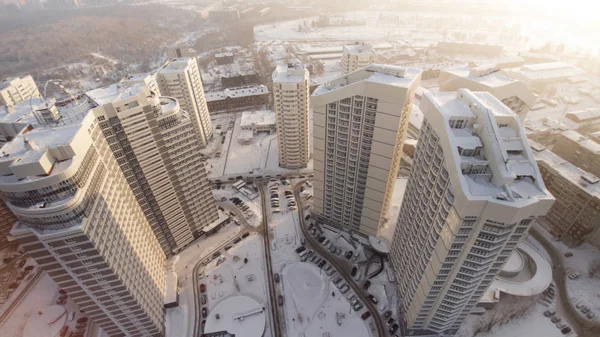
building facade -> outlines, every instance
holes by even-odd
[[[310,158],[309,123],[309,108],[310,104],[309,100],[310,96],[309,73],[305,66],[299,63],[293,64],[291,63],[285,66],[278,66],[273,73],[273,100],[276,113],[276,117],[279,157],[279,165],[285,168],[296,169],[306,167]]]
[[[269,101],[269,89],[264,85],[252,85],[233,88],[228,88],[222,91],[207,92],[206,97],[207,105],[210,112],[213,113],[224,110],[247,108],[254,107],[267,104]]]
[[[554,146],[552,150],[559,156],[576,166],[598,177],[600,176],[600,144],[591,139],[588,138],[573,130],[568,130],[558,135]]]
[[[549,190],[556,199],[556,201],[541,223],[551,234],[571,247],[577,246],[586,239],[595,245],[600,247],[600,241],[596,240],[594,234],[600,230],[600,179],[570,163],[544,147],[540,143],[532,146],[543,180]]]
[[[341,62],[342,70],[342,74],[344,75],[377,62],[377,54],[371,46],[370,44],[363,42],[359,42],[349,45],[344,45],[343,48]]]
[[[195,58],[178,58],[170,60],[172,61],[160,70],[157,75],[159,89],[161,95],[172,97],[177,99],[182,109],[188,113],[193,123],[192,124],[198,136],[198,143],[201,147],[205,147],[212,138],[213,132],[210,118],[202,83],[199,69]]]
[[[111,102],[92,110],[94,115],[101,123],[102,130],[120,167],[158,240],[167,257],[179,251],[202,234],[202,228],[217,219],[218,215],[197,140],[192,120],[188,113],[181,109],[176,99],[168,97],[160,97],[140,84],[126,90]]]
[[[5,247],[8,243],[7,238],[14,224],[16,223],[17,219],[13,213],[6,205],[3,201],[0,201],[0,250]]]
[[[11,239],[17,241],[28,253],[88,316],[93,323],[100,326],[108,336],[164,337],[164,311],[163,306],[165,274],[165,255],[111,151],[110,146],[102,134],[100,123],[89,111],[78,118],[76,123],[58,126],[46,126],[32,123],[3,147],[4,155],[0,160],[0,193],[7,205],[19,220],[11,230]]]
[[[406,69],[392,66],[372,65],[334,80],[317,88],[311,97],[314,125],[314,190],[313,213],[318,219],[335,227],[356,232],[363,235],[375,235],[379,227],[386,219],[400,162],[403,145],[408,126],[415,91],[420,82],[420,71],[413,69]]]
[[[40,94],[32,77],[29,75],[21,78],[10,78],[0,81],[0,106],[13,106],[31,97],[40,97]]]
[[[465,88],[455,92],[425,93],[419,106],[426,117],[420,134],[411,172],[391,246],[390,259],[396,276],[401,307],[409,333],[415,335],[455,334],[460,325],[488,288],[511,254],[537,217],[545,215],[553,204],[553,198],[546,190],[519,118],[488,92],[473,93]]]

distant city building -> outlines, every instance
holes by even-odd
[[[32,97],[40,97],[40,94],[32,77],[29,75],[21,78],[10,78],[0,81],[0,106],[13,106],[23,101]]]
[[[396,276],[401,309],[410,335],[455,334],[461,324],[484,294],[537,217],[546,215],[554,200],[545,187],[518,117],[489,93],[461,89],[457,92],[424,93],[420,107],[425,116],[391,247],[390,258]]]
[[[491,57],[498,57],[502,55],[503,45],[498,45],[479,43],[457,42],[452,42],[440,41],[437,45],[437,52],[444,54],[458,54],[469,55],[467,54],[483,55]]]
[[[559,156],[576,166],[600,178],[600,144],[591,139],[588,138],[573,130],[568,130],[558,135],[554,146],[552,150]]]
[[[276,115],[273,111],[267,110],[261,110],[257,111],[247,111],[242,113],[241,119],[240,126],[242,130],[250,130],[254,133],[264,132],[271,133],[276,132]]]
[[[527,113],[535,103],[536,97],[523,83],[519,81],[501,74],[495,64],[490,66],[482,66],[474,68],[461,67],[443,70],[441,72],[438,81],[440,91],[455,91],[462,87],[474,91],[487,91],[506,105],[514,112],[518,115],[522,122],[526,119]]]
[[[167,56],[172,59],[175,58],[195,58],[197,57],[197,53],[195,49],[194,49],[190,46],[186,44],[180,44],[182,45],[178,45],[170,47],[167,51]]]
[[[177,99],[182,109],[188,113],[198,136],[198,144],[204,148],[212,138],[212,127],[199,69],[197,63],[194,58],[177,58],[172,60],[158,72],[157,77],[161,95],[173,97]]]
[[[157,75],[154,73],[143,73],[139,74],[128,75],[120,82],[126,87],[132,87],[138,84],[142,84],[146,86],[157,96],[161,96],[160,88],[159,88],[157,80]]]
[[[224,53],[219,53],[215,54],[215,59],[218,65],[222,65],[231,64],[234,62],[234,54],[231,52],[222,52]]]
[[[573,127],[576,129],[592,127],[600,124],[600,108],[589,108],[587,109],[569,112],[565,113],[565,118],[566,118],[574,122]]]
[[[313,215],[322,222],[366,236],[376,234],[378,229],[386,220],[400,163],[404,139],[407,132],[413,98],[420,81],[420,72],[415,69],[408,69],[391,66],[372,65],[326,83],[315,90],[311,98],[311,105],[314,115],[314,182]]]
[[[129,185],[142,209],[163,250],[167,256],[173,255],[203,234],[202,229],[217,219],[218,215],[197,141],[198,137],[189,113],[181,109],[176,99],[169,97],[160,97],[141,84],[116,94],[111,102],[94,109],[93,112]]]
[[[234,88],[229,88],[222,91],[214,91],[206,93],[206,100],[208,108],[211,113],[223,110],[246,108],[258,106],[266,104],[269,102],[269,91],[267,87],[263,85],[253,85]]]
[[[500,57],[492,59],[480,60],[473,61],[469,62],[469,67],[474,68],[485,66],[493,66],[499,69],[519,67],[525,64],[525,59],[519,56],[506,56],[504,57]]]
[[[251,71],[244,73],[231,73],[220,77],[221,85],[225,88],[230,88],[244,86],[259,83],[259,73]]]
[[[342,74],[348,74],[358,69],[363,68],[371,64],[376,63],[377,59],[377,54],[370,44],[363,42],[359,42],[349,45],[344,45],[343,48],[341,62],[342,70]]]
[[[32,113],[29,103],[23,101],[14,112],[4,117],[14,119],[12,130],[21,130],[2,148],[3,154],[0,158],[0,192],[7,205],[19,219],[10,232],[11,236],[54,280],[92,321],[109,336],[164,337],[164,313],[163,306],[165,278],[165,255],[111,151],[110,145],[102,135],[101,124],[88,109],[79,109],[79,105],[62,105],[58,122],[42,121]],[[41,109],[40,105],[45,105],[48,110],[52,108],[53,101],[42,102],[37,101],[36,109]]]
[[[306,167],[310,158],[309,122],[310,88],[310,83],[309,72],[303,64],[298,63],[290,63],[285,66],[278,66],[272,74],[273,84],[273,100],[276,113],[278,146],[279,150],[279,164],[281,167],[294,169]]]
[[[543,90],[548,85],[557,83],[571,79],[585,74],[585,71],[568,63],[557,62],[530,64],[517,68],[508,68],[503,70],[503,73],[513,78],[520,80],[531,89],[536,90]]]
[[[531,146],[544,181],[549,191],[556,197],[556,201],[544,219],[543,225],[551,234],[572,248],[587,239],[594,240],[592,235],[600,230],[600,178],[577,167],[539,144],[532,142]],[[600,247],[600,241],[595,241],[595,245]]]

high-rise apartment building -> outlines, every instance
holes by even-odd
[[[466,67],[460,67],[441,70],[438,80],[439,87],[439,91],[455,91],[461,88],[468,89],[474,91],[487,91],[506,105],[514,112],[518,115],[522,122],[524,121],[530,108],[535,104],[536,96],[520,81],[509,77],[501,73],[495,65],[487,65],[472,68]]]
[[[7,205],[19,220],[11,230],[11,239],[17,240],[28,253],[78,305],[94,323],[101,327],[108,336],[164,337],[164,311],[165,255],[114,156],[108,143],[102,133],[103,123],[90,112],[60,110],[61,118],[53,121],[41,120],[29,113],[22,113],[28,104],[24,102],[12,125],[12,130],[19,130],[18,134],[3,147],[0,159],[0,193]]]
[[[303,64],[297,63],[291,63],[285,66],[278,66],[272,75],[274,104],[276,115],[277,131],[279,155],[279,165],[285,168],[296,169],[306,167],[310,157],[309,130],[309,105],[310,89],[309,72]]]
[[[342,73],[343,75],[348,74],[354,71],[367,66],[371,64],[376,63],[377,59],[377,54],[374,50],[371,45],[365,42],[356,42],[358,43],[343,46],[343,49],[341,61]]]
[[[600,176],[600,144],[589,138],[584,136],[576,131],[572,130],[568,130],[563,132],[557,136],[555,144],[552,150],[556,154],[576,166],[596,176]]]
[[[0,81],[0,106],[13,106],[31,97],[40,97],[40,94],[32,77],[29,75],[21,78],[10,78]]]
[[[167,256],[177,252],[202,234],[202,228],[210,224],[218,218],[216,207],[205,169],[192,120],[187,112],[181,109],[176,99],[169,97],[160,97],[152,92],[145,86],[138,84],[117,95],[112,102],[93,109],[93,113],[100,122],[102,130],[121,169],[157,238]]]
[[[379,227],[386,219],[399,167],[403,144],[408,126],[414,93],[420,82],[421,71],[390,66],[372,65],[322,85],[315,90],[311,98],[311,105],[313,109],[314,137],[314,192],[313,213],[318,219],[335,227],[358,232],[363,235],[375,235]]]
[[[171,60],[168,64],[159,71],[157,75],[158,83],[161,95],[172,97],[177,99],[182,109],[188,112],[197,134],[199,135],[198,144],[203,147],[212,139],[213,132],[211,122],[198,66],[195,58],[177,58]]]
[[[587,239],[596,245],[600,247],[600,240],[595,241],[594,233],[600,233],[600,178],[579,168],[537,143],[532,142],[531,146],[536,159],[543,179],[548,189],[555,196],[556,201],[541,224],[554,236],[569,246],[576,246]]]
[[[533,221],[548,212],[554,200],[545,187],[519,118],[491,94],[461,89],[457,92],[425,93],[419,106],[425,117],[421,130],[411,172],[391,246],[390,257],[397,281],[400,305],[409,333],[416,335],[454,334],[470,311],[476,305],[519,242],[527,233]]]

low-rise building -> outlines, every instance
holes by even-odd
[[[211,113],[217,111],[262,105],[268,103],[269,99],[269,91],[267,87],[263,85],[256,85],[252,86],[247,86],[235,88],[229,88],[222,91],[207,92],[205,95],[208,109]]]
[[[269,110],[259,110],[257,111],[249,111],[243,112],[240,125],[242,130],[250,130],[254,133],[264,132],[271,133],[276,131],[276,117],[274,112]]]
[[[521,81],[530,88],[534,90],[543,90],[548,85],[566,81],[570,78],[583,75],[587,72],[579,68],[570,64],[562,62],[553,62],[549,63],[530,64],[517,68],[508,68],[503,70],[504,74]]]
[[[479,43],[455,42],[441,41],[437,43],[437,52],[444,54],[472,54],[489,56],[498,57],[502,54],[503,47],[500,45],[496,45]]]
[[[224,53],[219,53],[215,54],[215,59],[218,65],[222,65],[229,64],[233,63],[234,59],[234,54],[231,52],[222,52]]]
[[[598,233],[600,229],[600,179],[593,175],[579,168],[537,143],[530,141],[532,149],[543,179],[547,188],[556,199],[556,201],[541,223],[549,232],[569,246],[573,247],[588,239],[600,248],[600,240],[595,239],[594,233]]]
[[[596,176],[600,176],[600,144],[592,140],[573,130],[569,130],[564,132],[563,132],[556,137],[556,142],[553,148],[553,152],[567,161],[580,168]]]

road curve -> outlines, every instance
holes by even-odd
[[[371,313],[376,325],[378,336],[383,337],[387,335],[387,332],[376,307],[364,294],[360,286],[357,285],[348,275],[344,268],[339,264],[338,260],[344,261],[331,253],[326,249],[310,234],[305,226],[304,215],[304,206],[299,195],[300,187],[308,180],[304,180],[294,185],[293,193],[298,207],[298,211],[300,227],[306,239],[307,243],[326,260],[331,265],[337,270],[340,275],[352,289]]]
[[[266,268],[267,274],[267,284],[269,291],[269,300],[271,308],[271,312],[273,333],[274,337],[282,337],[281,328],[279,320],[279,316],[277,298],[277,294],[275,286],[272,267],[270,243],[267,212],[265,184],[263,183],[259,185],[261,197],[263,226],[264,226],[263,238]]]
[[[600,336],[600,326],[589,321],[581,317],[577,312],[577,310],[573,305],[569,298],[566,286],[566,272],[564,266],[563,258],[561,254],[551,241],[544,236],[534,224],[528,232],[541,244],[551,257],[553,268],[553,277],[557,284],[558,292],[557,300],[559,305],[563,308],[567,316],[567,320],[572,324],[574,329],[579,337],[594,336]]]

